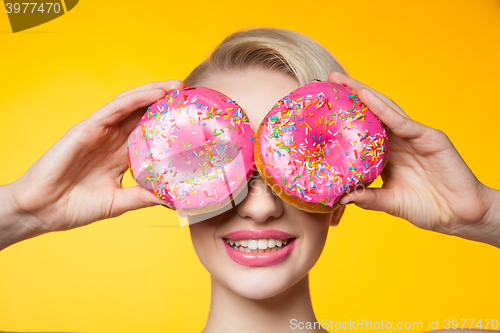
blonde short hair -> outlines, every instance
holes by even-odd
[[[225,38],[213,51],[208,58],[197,66],[184,81],[186,85],[194,85],[210,75],[226,71],[231,71],[255,66],[261,68],[275,70],[285,73],[297,79],[300,85],[308,84],[315,79],[327,81],[329,73],[333,71],[339,71],[347,75],[348,73],[326,48],[310,38],[297,32],[285,29],[271,28],[255,28],[238,31]]]

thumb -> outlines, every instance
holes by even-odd
[[[396,204],[396,202],[394,194],[392,190],[381,188],[367,188],[363,187],[362,189],[357,189],[352,191],[348,194],[344,195],[339,202],[341,206],[353,202],[358,206],[364,209],[378,211],[382,211],[394,215]]]
[[[161,204],[164,204],[164,202],[146,189],[138,185],[127,188],[119,189],[115,192],[115,196],[111,213],[112,217],[118,216],[128,211],[149,207]]]

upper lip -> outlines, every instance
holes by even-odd
[[[283,231],[273,229],[257,230],[245,229],[247,230],[240,230],[229,233],[222,237],[225,239],[235,240],[258,239],[268,239],[270,238],[284,241],[293,238],[297,238],[290,234]]]

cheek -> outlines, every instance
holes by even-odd
[[[301,256],[300,260],[302,264],[310,269],[316,262],[320,256],[324,248],[329,230],[330,230],[330,221],[332,217],[332,213],[322,214],[305,213],[301,220],[302,238],[301,250],[299,253]]]
[[[310,255],[315,257],[317,261],[325,245],[329,229],[329,223],[330,219],[326,219],[323,221],[311,221],[307,234],[305,234],[304,239],[308,244],[308,249],[311,254]]]
[[[216,249],[215,234],[216,227],[211,224],[210,221],[203,221],[189,226],[190,230],[191,239],[196,253],[202,264],[208,269],[212,264],[213,258],[212,254],[216,253]]]
[[[330,219],[328,219],[328,220],[322,223],[316,228],[314,247],[314,252],[318,259],[323,250],[325,246],[327,238],[328,233],[330,229]]]

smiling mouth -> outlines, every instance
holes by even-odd
[[[286,247],[294,238],[287,239],[282,241],[277,239],[270,238],[268,239],[253,239],[239,240],[223,239],[232,248],[241,252],[252,253],[266,253],[279,251]]]

